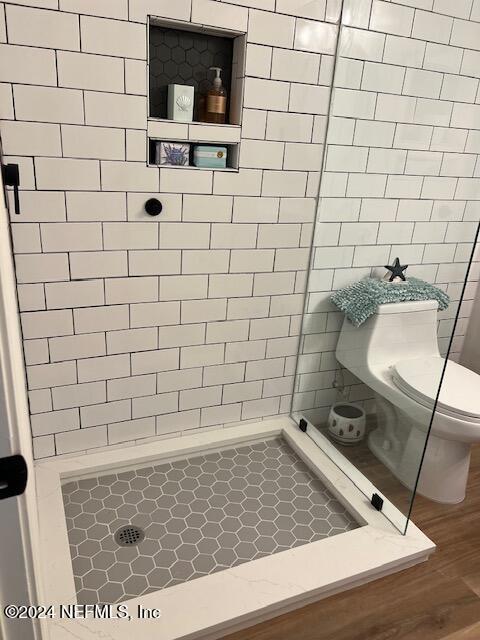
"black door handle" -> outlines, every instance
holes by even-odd
[[[3,181],[5,186],[13,186],[14,190],[14,205],[16,215],[20,214],[19,191],[20,180],[19,169],[19,164],[8,164],[2,166],[2,175]]]
[[[0,458],[0,500],[23,494],[26,487],[28,476],[28,469],[24,457],[18,454],[8,457]]]

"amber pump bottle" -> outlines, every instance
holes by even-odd
[[[210,123],[221,124],[225,123],[227,100],[227,93],[222,83],[221,74],[222,69],[219,67],[211,67],[210,70],[215,72],[216,74],[211,87],[206,96],[205,107],[205,121]]]

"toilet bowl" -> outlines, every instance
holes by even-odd
[[[469,467],[471,444],[480,441],[480,376],[452,361],[447,362],[440,355],[437,338],[437,301],[420,301],[379,305],[377,312],[358,328],[345,317],[335,354],[340,363],[374,391],[376,402],[378,427],[368,435],[368,446],[404,485],[413,490],[416,485],[419,493],[435,501],[445,503],[457,503],[464,500]]]

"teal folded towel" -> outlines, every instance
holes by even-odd
[[[449,296],[439,288],[420,279],[409,277],[405,282],[397,283],[391,283],[387,281],[371,278],[367,278],[337,291],[331,298],[332,302],[339,308],[357,328],[372,315],[380,304],[410,301],[433,300],[438,301],[439,309],[443,310],[448,307],[450,300]]]

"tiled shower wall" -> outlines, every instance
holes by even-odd
[[[374,0],[345,0],[338,64],[335,76],[331,123],[327,139],[327,154],[314,239],[313,269],[309,287],[308,307],[300,356],[294,408],[303,411],[315,422],[323,422],[331,403],[339,398],[332,381],[350,386],[350,400],[368,400],[372,392],[349,375],[338,375],[334,353],[343,317],[328,300],[332,291],[371,274],[384,275],[383,266],[399,256],[403,264],[410,264],[408,273],[446,288],[453,301],[449,309],[440,314],[439,331],[441,349],[447,350],[480,214],[480,0],[400,0],[393,2]],[[452,348],[452,358],[458,360],[480,270],[477,252]]]
[[[292,390],[305,278],[319,178],[340,4],[339,0],[39,0],[0,2],[0,127],[5,160],[21,165],[20,216],[10,212],[28,380],[32,430],[36,458],[79,451],[194,429],[287,413]],[[149,15],[247,32],[247,42],[239,172],[146,167],[147,95],[147,19]],[[150,219],[142,209],[146,199],[157,195],[165,207],[160,218]]]

